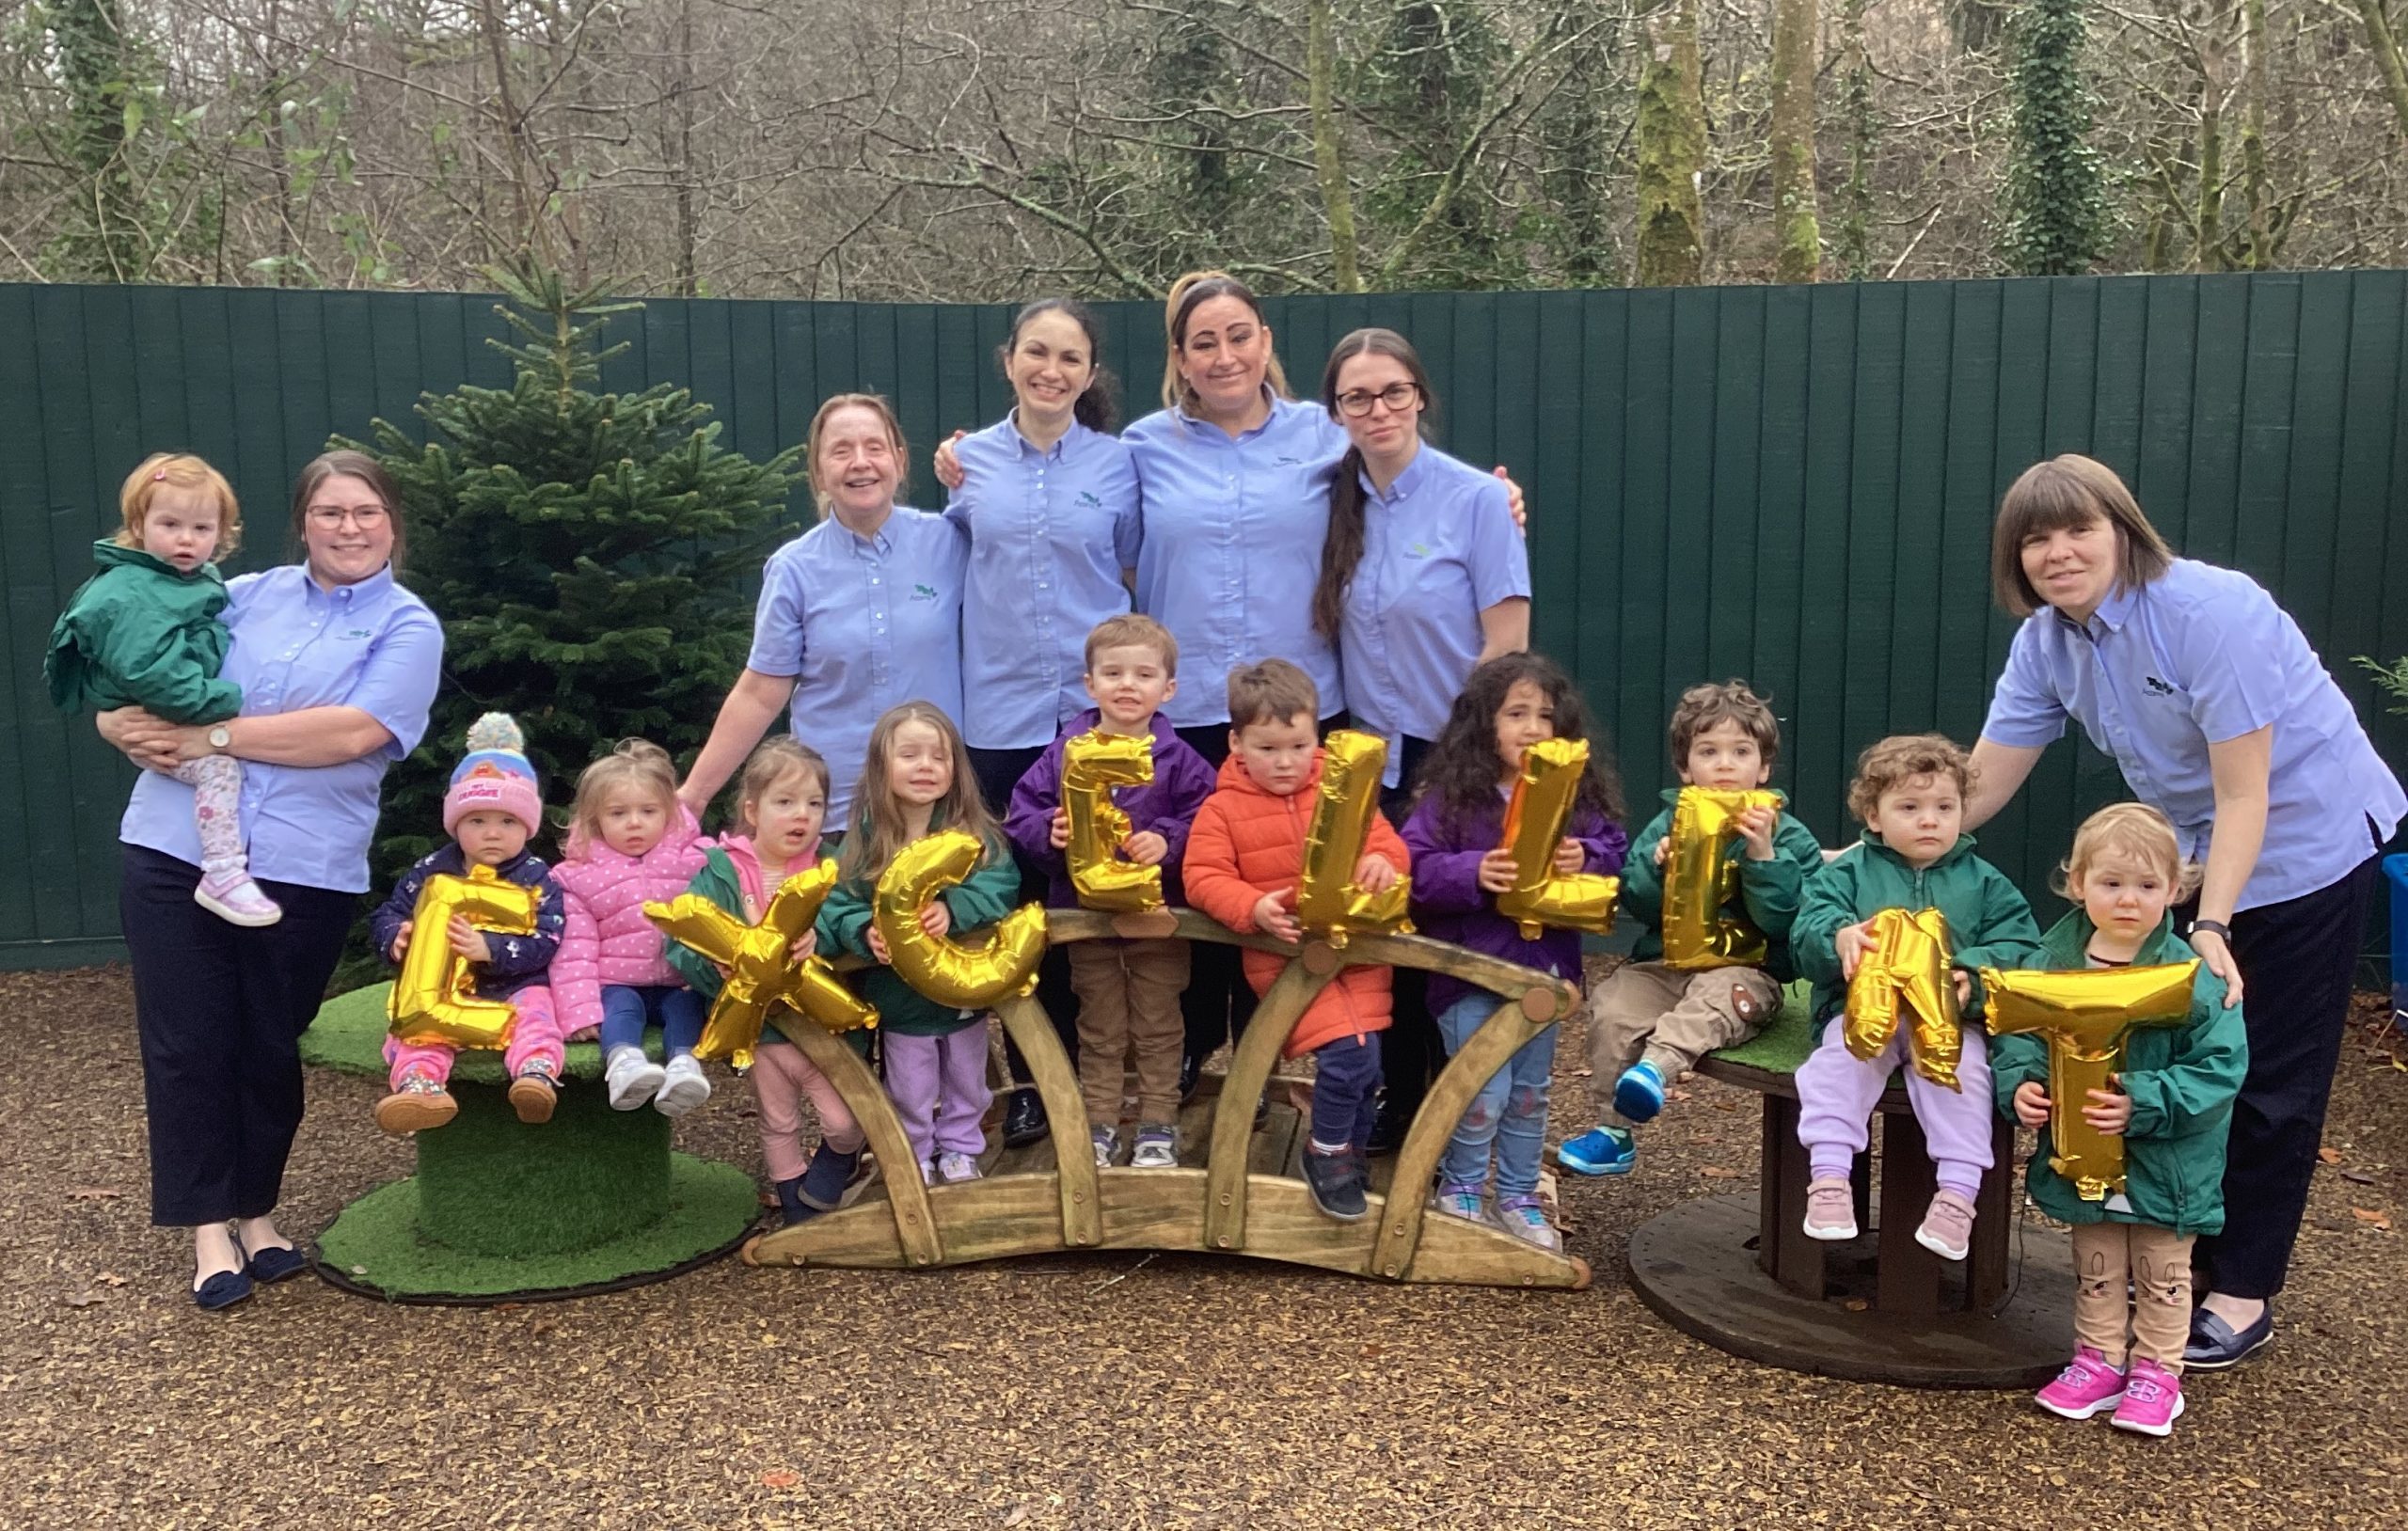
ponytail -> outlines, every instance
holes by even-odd
[[[1350,446],[1339,464],[1330,488],[1330,513],[1320,574],[1312,600],[1312,619],[1315,631],[1334,644],[1339,639],[1346,595],[1364,551],[1367,495],[1362,481],[1366,462],[1359,448]]]

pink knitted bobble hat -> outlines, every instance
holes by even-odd
[[[523,734],[510,714],[495,712],[483,715],[467,731],[467,754],[455,769],[444,799],[443,823],[446,834],[453,834],[460,820],[470,813],[495,809],[514,816],[532,834],[542,829],[542,804],[534,770],[525,752]]]

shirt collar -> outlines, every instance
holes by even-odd
[[[1261,395],[1270,408],[1261,424],[1229,439],[1244,441],[1260,434],[1280,421],[1283,407],[1292,402],[1279,398],[1267,381],[1261,386]],[[1183,402],[1173,407],[1173,414],[1183,424],[1227,435],[1218,425],[1188,411]]]
[[[380,598],[390,591],[394,584],[393,567],[389,561],[375,573],[360,580],[328,590],[319,585],[311,574],[305,560],[299,567],[308,599],[343,606],[355,606]]]
[[[2078,623],[2060,610],[2056,614],[2061,623],[2094,639],[2121,629],[2129,620],[2140,598],[2140,588],[2125,583],[2119,578],[2086,623]]]
[[[1425,442],[1386,493],[1382,493],[1373,483],[1367,470],[1360,475],[1362,484],[1367,493],[1385,506],[1392,508],[1411,496],[1428,476],[1430,452]]]
[[[1021,432],[1018,421],[1018,406],[1014,405],[1006,422],[1009,436],[1020,457],[1037,456],[1057,464],[1065,462],[1082,434],[1087,428],[1074,418],[1062,436],[1051,448],[1039,449]]]

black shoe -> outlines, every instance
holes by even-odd
[[[774,1186],[782,1210],[784,1225],[793,1226],[817,1215],[820,1209],[808,1205],[801,1193],[801,1188],[807,1176],[807,1171],[806,1176],[777,1181]]]
[[[1411,1125],[1413,1113],[1395,1110],[1385,1102],[1377,1114],[1367,1146],[1368,1155],[1382,1157],[1393,1155],[1400,1150]]]
[[[1358,1183],[1354,1159],[1351,1149],[1334,1154],[1323,1154],[1308,1144],[1303,1158],[1304,1175],[1310,1196],[1317,1208],[1331,1219],[1349,1222],[1361,1220],[1368,1211],[1362,1185]]]
[[[268,1247],[253,1253],[247,1251],[243,1273],[258,1284],[276,1284],[298,1275],[309,1269],[309,1259],[293,1247]]]
[[[206,1311],[220,1311],[248,1300],[253,1295],[254,1284],[251,1278],[240,1271],[221,1271],[208,1277],[192,1294],[197,1306]]]
[[[2271,1302],[2258,1320],[2236,1332],[2226,1321],[2203,1306],[2194,1309],[2183,1360],[2185,1370],[2211,1371],[2228,1368],[2246,1359],[2272,1340],[2273,1330]]]
[[[1003,1144],[1007,1148],[1022,1147],[1045,1139],[1049,1135],[1050,1124],[1041,1097],[1033,1085],[1023,1085],[1015,1089],[1006,1113],[1003,1126]]]
[[[833,1150],[823,1141],[817,1145],[803,1176],[796,1182],[800,1198],[804,1206],[816,1211],[834,1210],[839,1207],[856,1171],[861,1156],[861,1149],[843,1154]]]
[[[1182,1055],[1178,1086],[1181,1105],[1192,1103],[1197,1093],[1200,1078],[1202,1059],[1190,1055]]]
[[[1368,1150],[1359,1144],[1350,1150],[1349,1157],[1359,1191],[1367,1195],[1372,1188],[1372,1176]]]

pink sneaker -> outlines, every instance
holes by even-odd
[[[1860,1231],[1855,1219],[1853,1192],[1849,1180],[1824,1176],[1811,1181],[1807,1192],[1807,1209],[1802,1231],[1811,1239],[1827,1241],[1842,1241],[1855,1239]]]
[[[1975,1212],[1972,1203],[1956,1192],[1941,1189],[1934,1195],[1915,1237],[1918,1243],[1945,1259],[1957,1262],[1967,1258]]]
[[[2126,1374],[2104,1361],[2103,1352],[2095,1348],[2083,1345],[2058,1377],[2035,1396],[2035,1401],[2045,1410],[2067,1419],[2083,1420],[2118,1406],[2126,1397]]]
[[[221,918],[241,927],[264,927],[280,922],[283,912],[280,906],[268,897],[246,873],[204,876],[195,889],[195,901]]]
[[[2179,1378],[2150,1360],[2142,1357],[2133,1361],[2122,1401],[2117,1405],[2110,1423],[2116,1428],[2162,1438],[2171,1435],[2173,1423],[2185,1410]]]

